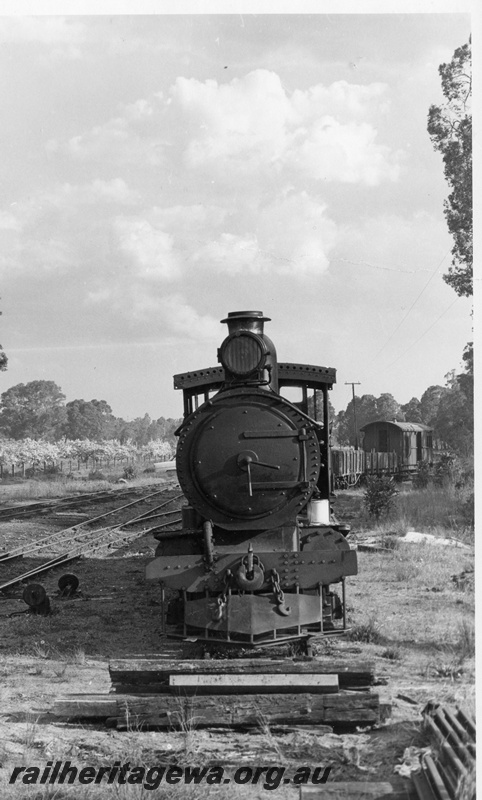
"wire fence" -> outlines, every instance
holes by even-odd
[[[130,467],[134,469],[142,469],[157,463],[169,461],[171,457],[167,455],[159,456],[144,454],[130,456],[104,457],[91,456],[82,458],[65,459],[15,463],[10,464],[0,463],[0,480],[19,477],[24,478],[44,475],[63,475],[82,474],[94,472],[100,472],[105,469],[113,470]]]

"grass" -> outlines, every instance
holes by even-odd
[[[391,553],[386,556],[385,561],[393,581],[400,583],[408,583],[416,587],[425,587],[433,591],[453,591],[457,588],[452,578],[453,575],[460,571],[461,556],[467,562],[467,553],[451,547],[442,547],[424,542],[414,544],[402,543]],[[469,591],[469,584],[465,583],[466,591]],[[459,593],[465,590],[459,589]]]
[[[455,536],[465,541],[470,536],[473,513],[467,513],[467,505],[470,489],[458,489],[452,485],[443,487],[430,486],[422,490],[412,490],[400,492],[397,498],[397,516],[408,522],[413,529],[436,534],[445,530],[449,536]]]
[[[402,656],[401,649],[397,646],[392,646],[387,648],[381,653],[381,657],[389,660],[396,661],[400,660]]]
[[[466,775],[462,776],[459,781],[456,791],[456,797],[460,800],[476,800],[476,769],[475,764],[468,770]]]
[[[459,680],[469,666],[475,655],[475,628],[472,622],[462,618],[458,626],[448,631],[446,641],[435,646],[435,656],[428,659],[425,669],[425,675],[440,678],[447,678],[453,681]]]
[[[361,510],[356,520],[356,528],[359,532],[368,530],[387,534],[394,533],[400,535],[411,529],[444,537],[454,537],[467,544],[474,544],[473,519],[473,487],[469,485],[457,489],[453,484],[444,487],[432,485],[418,491],[410,486],[402,486],[395,500],[394,507],[390,513],[377,521],[365,511],[362,510],[364,493],[362,488],[351,493]]]
[[[4,503],[8,505],[13,502],[47,499],[110,490],[117,486],[118,481],[122,474],[106,475],[106,480],[89,480],[85,478],[60,476],[53,480],[18,479],[14,482],[0,482],[0,504]],[[136,486],[142,487],[154,484],[153,476],[149,474],[128,481],[129,487]],[[166,476],[158,476],[158,481]]]
[[[352,627],[348,634],[348,638],[353,641],[375,644],[379,644],[383,639],[380,624],[376,616],[372,616],[365,622],[359,623]]]

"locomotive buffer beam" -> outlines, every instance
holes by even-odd
[[[283,589],[298,587],[301,590],[317,589],[320,584],[326,585],[340,581],[344,576],[357,574],[357,559],[356,552],[351,550],[325,550],[321,551],[291,552],[265,552],[257,554],[265,569],[266,582],[259,590],[269,592],[271,587],[270,572],[275,569],[279,574]],[[201,555],[167,556],[159,557],[149,563],[146,569],[146,579],[160,581],[168,588],[187,591],[191,593],[224,591],[224,577],[226,570],[235,571],[240,562],[240,553],[220,555],[214,554],[214,560],[210,571],[206,572],[204,559]]]

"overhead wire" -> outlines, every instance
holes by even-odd
[[[373,264],[366,261],[354,261],[349,259],[338,257],[330,260],[330,263],[335,262],[339,262],[357,266],[367,266],[374,269],[391,272],[395,272],[405,274],[418,274],[422,272],[429,272],[431,271],[422,267],[415,269],[404,269],[400,267],[389,267],[378,264]],[[448,254],[446,254],[442,260],[442,264]],[[440,265],[436,268],[439,269]]]
[[[439,270],[445,260],[451,251],[450,249],[444,256],[431,275],[413,302],[404,316],[388,338],[371,360],[367,366],[367,370],[370,366],[378,357],[393,338],[408,317],[418,301],[425,291]]]
[[[400,359],[428,333],[436,324],[457,302],[461,298],[457,297],[455,299],[423,333],[413,342],[393,361],[383,369],[388,369]]]

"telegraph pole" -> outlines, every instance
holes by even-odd
[[[361,385],[360,382],[345,382],[345,385],[352,385],[353,413],[354,418],[355,438],[355,449],[357,450],[359,449],[358,440],[358,432],[357,423],[356,410],[355,389],[355,385]]]

